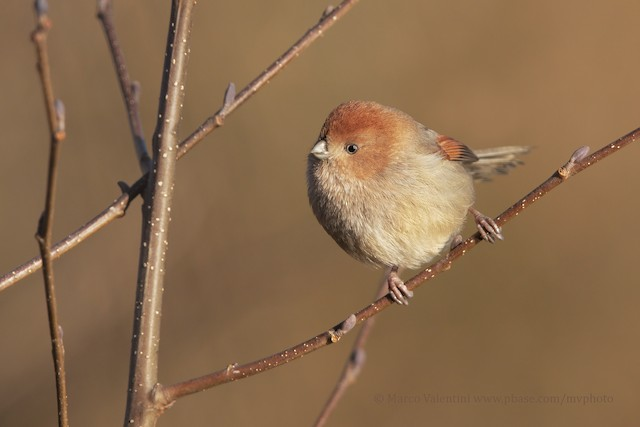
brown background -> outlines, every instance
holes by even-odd
[[[323,331],[371,301],[380,273],[349,258],[324,233],[307,206],[304,176],[306,156],[328,111],[346,99],[370,99],[401,108],[431,127],[476,147],[509,144],[535,145],[526,165],[506,178],[478,186],[478,208],[496,215],[547,177],[581,144],[598,148],[638,126],[640,3],[632,1],[368,1],[363,2],[179,164],[162,329],[161,382],[172,382],[265,356]],[[483,244],[443,276],[419,290],[409,309],[393,307],[381,315],[369,344],[365,369],[332,418],[332,425],[561,425],[566,426],[633,425],[640,419],[638,236],[639,147],[635,144],[557,189],[506,227],[506,241],[491,247]],[[56,262],[59,300],[66,347],[72,425],[117,426],[123,421],[139,234],[139,201],[134,202],[127,215]],[[138,177],[122,102],[92,2],[52,2],[50,44],[56,95],[65,101],[69,133],[62,152],[55,236],[60,238],[97,213],[118,195],[117,180],[132,182]],[[29,32],[34,28],[30,2],[8,0],[0,16],[0,117],[3,139],[0,166],[0,272],[6,272],[37,253],[34,230],[42,208],[48,136]],[[201,2],[196,9],[182,137],[218,108],[228,81],[243,87],[321,17],[326,1],[273,1]],[[330,391],[348,353],[354,333],[344,341],[274,371],[181,400],[162,417],[159,425],[310,425]],[[55,424],[54,384],[41,279],[39,273],[0,294],[0,426],[38,426]],[[141,112],[147,136],[153,131],[169,2],[116,3],[117,24],[132,76],[143,84]],[[474,403],[474,396],[549,399],[592,394],[604,403]],[[469,398],[469,403],[424,403],[423,395]]]

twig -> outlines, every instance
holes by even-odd
[[[325,425],[329,417],[346,391],[349,386],[354,383],[361,371],[366,359],[366,354],[364,348],[375,322],[375,317],[371,317],[364,322],[359,333],[354,342],[350,355],[336,384],[314,424],[315,427],[321,427]],[[390,273],[391,269],[387,267],[375,299],[381,298],[388,293],[387,277]]]
[[[266,82],[277,74],[288,64],[317,40],[320,34],[327,30],[350,10],[357,0],[345,0],[329,13],[325,13],[320,21],[303,35],[287,52],[277,59],[262,73],[242,90],[238,96],[229,97],[231,93],[235,94],[235,90],[230,92],[232,83],[227,89],[223,106],[215,115],[208,118],[188,137],[180,144],[178,154],[179,159],[216,128],[222,125],[225,118],[248,100],[250,96],[254,94],[263,87]],[[52,255],[55,260],[92,235],[96,233],[117,218],[124,216],[129,203],[141,194],[146,182],[146,173],[133,184],[127,194],[123,194],[87,223],[70,234],[52,247]],[[0,277],[0,293],[41,268],[41,257],[35,257]]]
[[[358,0],[345,0],[336,7],[326,10],[317,24],[309,29],[302,37],[264,71],[250,83],[230,102],[225,102],[222,108],[214,115],[206,119],[203,124],[180,144],[179,158],[192,148],[213,130],[223,125],[225,117],[234,111],[268,82],[293,60],[297,57],[327,30],[353,7]]]
[[[103,27],[105,33],[124,100],[131,132],[133,137],[134,147],[141,172],[144,173],[149,172],[151,165],[151,159],[147,151],[146,143],[139,114],[139,83],[131,81],[126,65],[123,53],[118,40],[113,19],[113,9],[112,0],[98,0],[98,11],[97,16]]]
[[[138,189],[133,185],[130,191],[123,193],[110,205],[95,217],[75,231],[68,235],[62,240],[51,247],[51,257],[55,260],[79,244],[88,237],[94,234],[117,218],[124,216],[130,200],[140,194],[143,184],[142,179]],[[0,278],[0,292],[13,285],[39,270],[42,266],[42,257],[35,257],[27,262],[17,267],[13,270]]]
[[[36,236],[43,262],[43,274],[49,325],[56,383],[58,414],[58,426],[69,426],[65,363],[64,360],[64,349],[62,329],[59,323],[55,289],[55,284],[51,252],[52,228],[54,216],[58,163],[60,148],[60,143],[65,139],[65,121],[64,106],[60,100],[54,100],[47,46],[47,36],[52,23],[47,15],[48,4],[43,0],[36,0],[35,5],[37,25],[31,36],[36,48],[37,58],[37,66],[42,86],[47,115],[50,134],[50,148],[45,202],[44,209],[38,224]]]
[[[300,358],[314,351],[333,343],[331,329],[301,343],[280,352],[256,361],[241,365],[234,364],[224,369],[199,377],[170,385],[157,385],[154,393],[158,404],[169,405],[179,398],[223,384],[255,375]],[[585,151],[585,146],[578,149],[568,162],[543,183],[496,218],[497,225],[503,225],[570,177],[610,155],[640,138],[640,127],[587,157],[582,157]],[[413,290],[425,282],[450,269],[452,263],[472,249],[481,241],[480,234],[476,233],[450,251],[448,255],[404,283],[408,289]],[[355,313],[357,324],[365,321],[393,304],[392,298],[388,294]]]
[[[142,219],[143,223],[133,333],[125,425],[154,426],[161,412],[154,404],[150,394],[157,382],[163,288],[168,245],[168,233],[177,159],[177,135],[184,98],[193,8],[196,0],[181,0],[172,2],[166,47],[157,123],[153,139],[153,164],[145,191]]]

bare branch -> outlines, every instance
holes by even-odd
[[[118,79],[125,104],[137,159],[142,173],[149,172],[151,165],[151,159],[148,153],[141,122],[139,114],[139,83],[131,81],[126,65],[123,53],[118,40],[113,19],[113,9],[112,0],[98,0],[98,11],[97,16],[103,27]]]
[[[242,365],[230,365],[232,369],[227,368],[213,373],[167,386],[158,384],[153,392],[158,404],[169,405],[179,398],[223,384],[258,374],[300,358],[310,353],[333,343],[331,329],[299,344],[262,359]],[[584,148],[577,149],[568,164],[564,166],[564,176],[557,171],[553,175],[532,191],[498,216],[495,220],[498,225],[502,226],[567,179],[640,138],[640,127],[589,156],[584,157]],[[476,233],[457,246],[445,257],[404,283],[412,291],[425,282],[450,269],[452,263],[472,249],[481,241],[480,234]],[[392,298],[388,294],[355,313],[358,324],[376,315],[393,304]]]
[[[51,255],[54,260],[58,258],[107,225],[117,218],[124,216],[130,200],[139,195],[145,183],[140,179],[138,189],[134,184],[129,193],[124,193],[120,196],[110,205],[95,217],[59,242],[52,246],[51,251]],[[42,257],[35,257],[25,263],[17,267],[0,278],[0,292],[1,292],[39,270],[42,266]]]
[[[168,234],[176,168],[178,142],[177,135],[184,98],[193,8],[196,0],[173,1],[166,45],[157,124],[153,139],[153,164],[144,196],[142,236],[137,287],[125,425],[154,426],[161,412],[154,404],[151,393],[157,382],[163,288],[168,245]]]
[[[277,59],[262,73],[241,91],[242,97],[235,97],[235,85],[232,93],[227,89],[223,106],[215,115],[207,119],[188,137],[179,144],[178,160],[201,140],[215,129],[223,124],[225,118],[247,101],[249,97],[261,89],[268,80],[272,78],[313,43],[321,33],[327,30],[350,10],[357,0],[344,0],[340,5],[327,14],[314,26],[283,55]],[[129,203],[140,194],[146,183],[147,175],[145,174],[134,183],[127,194],[123,194],[87,223],[70,234],[52,247],[52,255],[55,260],[92,235],[96,233],[117,218],[124,216]],[[35,257],[0,277],[0,293],[41,268],[41,257]]]
[[[365,321],[353,345],[351,353],[333,390],[314,424],[315,427],[320,427],[325,425],[329,417],[336,407],[338,402],[343,396],[349,386],[355,382],[364,365],[366,358],[365,346],[375,321],[375,317],[371,317]],[[387,277],[391,272],[391,268],[387,268],[384,275],[375,298],[376,300],[382,297],[388,293]]]
[[[319,22],[308,30],[304,35],[257,77],[230,101],[229,97],[225,96],[225,101],[222,108],[214,115],[206,119],[203,124],[180,144],[178,157],[181,157],[213,130],[223,125],[225,117],[234,111],[251,97],[293,60],[297,57],[352,8],[358,0],[344,0],[337,7],[325,10]]]
[[[69,426],[65,362],[64,357],[64,349],[62,329],[59,324],[51,251],[52,229],[54,216],[58,163],[60,148],[60,143],[65,139],[65,112],[63,103],[59,100],[54,100],[48,55],[47,42],[48,31],[51,27],[51,23],[47,15],[48,4],[43,0],[37,0],[35,4],[37,23],[36,28],[32,34],[32,39],[36,47],[37,65],[42,86],[50,133],[50,147],[45,204],[44,209],[39,221],[36,235],[43,263],[43,275],[54,366],[57,396],[58,416],[58,426]]]

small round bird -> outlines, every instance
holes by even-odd
[[[356,259],[369,264],[391,268],[387,281],[391,297],[395,302],[406,305],[413,294],[398,276],[398,267],[417,268],[434,259],[448,246],[456,242],[467,214],[471,214],[483,239],[491,242],[504,239],[500,228],[492,219],[475,210],[473,180],[489,180],[493,175],[504,173],[521,162],[517,156],[527,152],[529,147],[513,146],[473,151],[461,142],[433,131],[400,110],[367,101],[349,101],[338,106],[328,116],[308,156],[307,177],[309,202],[318,221],[341,248]]]

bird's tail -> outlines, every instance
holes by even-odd
[[[529,152],[532,147],[526,146],[505,146],[492,148],[473,150],[479,161],[465,163],[465,167],[471,174],[475,180],[482,181],[490,181],[494,175],[507,173],[513,168],[524,163],[519,157]]]

